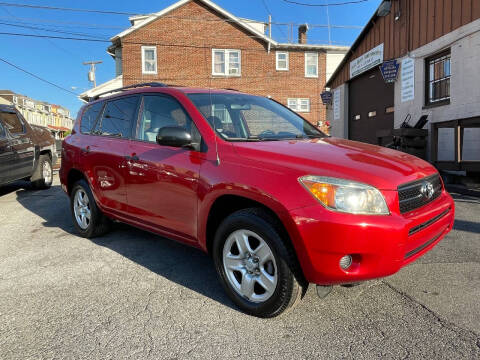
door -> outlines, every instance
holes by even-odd
[[[377,137],[393,129],[394,123],[394,83],[385,83],[379,68],[375,68],[352,80],[349,84],[349,139],[374,144],[379,144]],[[387,139],[383,139],[382,145],[389,141],[388,137]]]
[[[10,141],[8,137],[4,126],[0,119],[0,185],[5,183],[9,181],[13,178],[12,171],[13,166],[15,165],[13,153],[12,149],[10,145]]]
[[[13,165],[11,169],[12,180],[15,180],[31,176],[33,171],[35,156],[35,148],[32,140],[30,136],[26,131],[25,125],[16,112],[12,111],[13,112],[1,112],[0,116],[5,126],[11,137],[10,142],[11,149],[13,153],[14,161]]]
[[[194,123],[178,101],[168,95],[145,95],[142,102],[140,118],[135,140],[130,143],[129,159],[127,163],[127,185],[128,203],[131,213],[138,219],[146,225],[188,241],[196,241],[197,233],[197,190],[200,166],[204,158],[204,153],[182,148],[157,145],[156,136],[160,128],[167,126],[181,126],[191,133],[195,142],[201,143],[200,135]]]
[[[93,191],[101,206],[113,213],[127,213],[127,200],[125,184],[126,168],[126,156],[129,148],[129,144],[138,111],[139,96],[128,96],[111,100],[106,103],[102,114],[98,115],[98,108],[86,109],[82,121],[85,116],[85,124],[89,123],[92,116],[99,116],[95,126],[89,135],[83,136],[81,142],[81,162],[87,170],[93,186]]]

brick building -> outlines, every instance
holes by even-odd
[[[298,43],[279,43],[270,36],[267,23],[239,18],[208,0],[182,0],[159,12],[130,18],[132,26],[111,39],[112,44],[108,49],[109,54],[115,59],[117,77],[79,96],[84,100],[101,92],[136,83],[155,81],[187,86],[221,88],[233,88],[244,92],[271,97],[298,112],[314,124],[323,126],[326,114],[325,108],[322,104],[320,94],[324,89],[328,68],[332,73],[349,48],[340,46],[316,45],[307,43],[308,25],[301,25],[298,30]]]

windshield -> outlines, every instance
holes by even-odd
[[[224,139],[230,141],[256,141],[313,138],[325,137],[325,135],[308,122],[286,107],[268,98],[243,94],[193,93],[187,95],[203,115],[213,129]]]

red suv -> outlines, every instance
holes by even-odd
[[[273,100],[234,91],[171,87],[158,83],[149,83],[118,89],[115,95],[94,99],[82,108],[71,135],[64,141],[60,174],[63,189],[69,195],[74,225],[80,234],[88,238],[105,234],[112,218],[201,249],[212,256],[221,282],[229,296],[244,312],[261,317],[274,317],[295,304],[304,294],[309,283],[317,284],[318,293],[326,294],[333,284],[349,284],[390,275],[433,248],[451,229],[454,219],[454,204],[435,168],[421,159],[390,149],[326,136],[294,112]]]

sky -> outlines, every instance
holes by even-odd
[[[87,79],[88,66],[83,65],[83,61],[96,60],[104,61],[96,69],[97,84],[110,80],[115,76],[114,60],[105,52],[109,42],[91,42],[16,36],[0,34],[0,58],[73,92],[68,92],[47,84],[0,61],[0,89],[8,89],[35,99],[65,106],[75,116],[82,103],[74,93],[81,93],[92,86]],[[65,0],[8,0],[0,2],[0,33],[16,33],[70,37],[91,37],[107,39],[129,27],[128,15],[116,15],[35,9],[6,6],[1,3],[30,4],[58,7],[102,10],[144,14],[158,11],[174,3],[174,0],[139,0],[133,1],[105,0],[101,1],[85,0],[81,1]],[[289,3],[284,0],[213,0],[220,6],[237,16],[266,22],[270,12],[274,22],[285,23],[303,23],[324,25],[328,23],[326,7],[308,7]],[[369,0],[362,3],[339,6],[329,6],[328,11],[331,25],[351,26],[355,28],[331,28],[330,38],[332,45],[351,45],[382,0]],[[329,44],[328,29],[313,27],[308,32],[308,43]],[[286,25],[274,25],[272,31],[274,39],[281,42],[287,42],[290,26]],[[314,4],[322,4],[346,1],[347,0],[295,0],[299,2]],[[78,35],[65,34],[61,32],[70,32],[82,34]],[[17,25],[35,27],[35,29],[21,27]],[[295,36],[298,31],[293,27]]]

